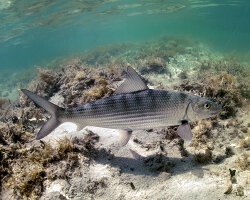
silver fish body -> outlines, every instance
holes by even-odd
[[[190,102],[195,101],[197,97],[180,92],[172,92],[161,90],[145,90],[129,93],[121,94],[98,100],[87,104],[83,106],[70,109],[67,109],[60,114],[59,120],[63,122],[68,122],[68,121],[85,126],[87,125],[115,129],[129,129],[133,130],[154,128],[180,124],[184,117],[187,107]]]
[[[192,135],[188,122],[208,118],[218,114],[221,110],[221,106],[205,98],[181,92],[161,90],[153,90],[148,88],[140,76],[133,68],[128,67],[127,73],[128,73],[127,79],[120,85],[113,96],[106,98],[94,101],[79,107],[66,109],[57,106],[37,95],[27,90],[23,89],[22,91],[37,104],[42,107],[50,113],[51,117],[48,122],[43,125],[37,135],[37,139],[41,139],[47,135],[63,122],[72,122],[77,124],[79,130],[88,125],[93,126],[116,129],[121,129],[123,144],[127,143],[133,130],[157,128],[173,125],[180,125],[178,129],[178,133],[184,140],[191,141]]]

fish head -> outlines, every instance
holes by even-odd
[[[218,115],[222,110],[222,106],[220,105],[216,102],[214,102],[206,98],[200,97],[198,97],[194,99],[196,100],[192,100],[190,104],[190,107],[187,112],[188,117],[193,121],[209,118]]]

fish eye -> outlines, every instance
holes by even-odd
[[[208,103],[205,103],[204,106],[204,108],[208,109],[212,106]]]

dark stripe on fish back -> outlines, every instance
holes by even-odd
[[[89,118],[98,117],[102,118],[105,117],[112,118],[118,116],[131,115],[134,113],[142,113],[147,114],[147,112],[156,112],[164,110],[168,106],[170,106],[169,101],[172,97],[172,101],[176,101],[176,95],[172,95],[172,94],[166,91],[148,90],[144,90],[146,91],[142,91],[124,94],[115,95],[108,98],[98,100],[94,102],[90,102],[90,103],[83,106],[84,108],[80,113],[74,112],[77,110],[69,111],[68,110],[69,114],[73,114],[77,117]]]
[[[182,92],[179,93],[180,97],[180,98],[182,101],[183,102],[186,100],[187,96],[188,95]]]
[[[129,101],[130,101],[127,95],[126,94],[122,94],[120,98],[117,102],[121,102],[121,105],[124,110],[129,110],[130,104],[129,106]]]
[[[134,101],[136,105],[140,105],[142,102],[142,97],[138,94],[140,93],[136,93],[134,96],[135,100]]]
[[[157,96],[153,94],[152,95],[152,90],[149,91],[149,95],[151,98],[151,107],[153,110],[157,108],[157,105],[159,105],[157,102]]]

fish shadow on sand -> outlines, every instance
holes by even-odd
[[[130,174],[137,176],[142,176],[140,175],[156,177],[161,173],[164,172],[170,173],[172,177],[173,176],[190,172],[194,175],[200,178],[204,177],[203,166],[206,164],[196,164],[194,161],[193,155],[189,153],[188,157],[182,158],[169,157],[165,155],[161,154],[157,154],[151,155],[147,157],[139,157],[135,158],[127,157],[115,156],[108,151],[102,149],[97,152],[97,156],[95,160],[98,163],[105,165],[109,165],[113,167],[118,168],[121,173]]]

